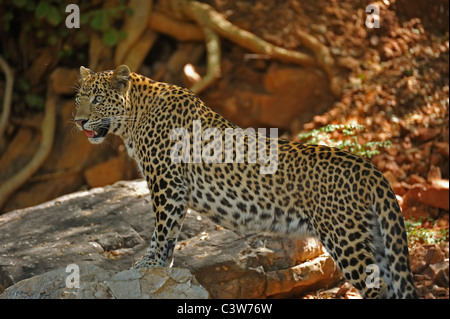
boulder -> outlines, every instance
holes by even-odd
[[[278,298],[294,296],[317,287],[323,288],[335,283],[341,279],[341,274],[331,257],[324,252],[322,246],[313,238],[298,241],[287,239],[282,240],[278,237],[272,236],[251,235],[243,237],[229,230],[219,227],[181,242],[177,247],[174,265],[189,268],[199,281],[210,293],[212,298]]]
[[[300,118],[306,122],[312,119],[314,115],[321,114],[329,108],[335,100],[328,87],[328,82],[324,73],[312,68],[288,67],[271,64],[264,78],[264,83],[265,91],[269,93],[259,100],[260,112],[259,121],[273,127],[290,128],[291,123],[293,118]]]
[[[404,196],[401,205],[403,214],[406,219],[412,218],[417,219],[428,216],[429,214],[427,207],[432,207],[449,211],[449,181],[440,179],[435,181],[431,184],[421,184],[417,183],[410,187]]]
[[[449,195],[448,180],[447,182],[447,187],[442,187],[439,185],[416,185],[409,189],[404,198],[405,204],[416,203],[420,203],[425,205],[434,207],[449,211]]]
[[[113,185],[66,195],[40,205],[10,212],[0,216],[0,293],[8,287],[20,281],[58,269],[65,269],[69,264],[86,265],[103,268],[109,278],[119,271],[127,270],[147,251],[154,225],[150,196],[144,180],[117,182]],[[213,298],[255,298],[295,296],[304,291],[332,286],[342,278],[330,256],[325,253],[321,245],[315,239],[295,240],[271,235],[255,234],[240,235],[218,226],[194,211],[188,210],[174,255],[174,267],[187,268]],[[135,293],[128,296],[135,297]]]
[[[208,298],[208,293],[197,281],[187,269],[173,268],[132,269],[119,272],[105,270],[99,267],[88,264],[83,264],[75,268],[71,265],[23,280],[5,290],[0,299],[131,299],[154,299],[158,298],[175,299],[203,299]]]
[[[266,72],[245,72],[246,83],[236,83],[237,79],[234,75],[218,80],[219,90],[205,91],[202,95],[202,99],[230,121],[244,128],[248,127],[259,128],[278,128],[281,132],[285,131],[296,132],[302,129],[302,125],[311,121],[315,115],[323,113],[333,105],[335,98],[330,89],[326,74],[315,68],[282,65],[276,62],[271,62]],[[225,58],[222,64],[223,74],[232,73],[234,68]],[[249,88],[247,83],[253,83]]]

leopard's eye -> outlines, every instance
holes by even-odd
[[[95,97],[95,102],[98,103],[102,102],[103,98],[102,96],[98,95],[96,96]]]

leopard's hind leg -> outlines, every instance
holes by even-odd
[[[334,222],[316,222],[314,229],[315,234],[335,261],[347,280],[359,291],[364,298],[376,299],[388,297],[388,288],[386,283],[383,278],[383,274],[385,267],[379,267],[383,262],[382,258],[377,257],[380,245],[380,239],[373,230],[376,223],[376,218],[372,214],[364,215],[358,212],[349,210],[347,214],[339,216],[341,218],[333,218]]]

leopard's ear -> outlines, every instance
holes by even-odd
[[[81,66],[80,69],[80,74],[83,81],[87,80],[90,76],[94,74],[94,72],[93,71],[89,69],[84,67],[85,66]]]
[[[120,65],[113,73],[111,77],[110,82],[113,88],[119,91],[121,91],[127,88],[128,87],[128,83],[130,79],[130,74],[131,72],[128,66],[124,65]]]

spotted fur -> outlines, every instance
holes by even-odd
[[[276,138],[278,166],[273,174],[260,174],[260,168],[266,164],[248,159],[255,158],[254,152],[248,145],[256,136],[244,135],[246,156],[244,162],[221,163],[211,162],[175,162],[170,158],[171,150],[178,141],[169,137],[176,128],[185,128],[190,131],[190,150],[192,158],[198,150],[193,147],[193,125],[200,122],[202,129],[217,128],[222,133],[236,126],[209,108],[189,90],[173,85],[157,82],[136,73],[131,73],[128,67],[122,65],[115,70],[95,73],[81,66],[81,87],[76,98],[77,110],[75,121],[80,129],[84,131],[91,143],[101,143],[108,132],[115,134],[122,138],[130,156],[138,162],[150,190],[156,225],[148,253],[133,268],[170,266],[176,242],[187,208],[191,208],[207,216],[219,224],[241,232],[264,231],[299,237],[307,235],[317,236],[349,281],[367,298],[413,298],[417,297],[410,269],[407,240],[402,216],[394,193],[388,182],[376,167],[361,157],[331,147],[302,144]],[[375,264],[381,277],[379,286],[369,285]],[[202,141],[203,147],[208,141]],[[224,149],[231,145],[223,145]]]

